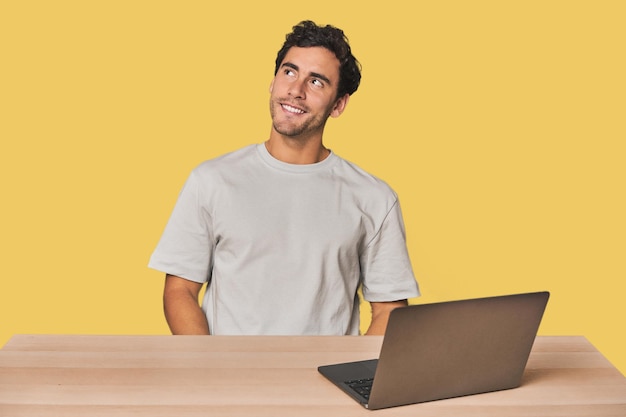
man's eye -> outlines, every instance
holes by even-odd
[[[313,79],[312,82],[313,85],[317,87],[323,87],[323,82],[318,79]]]
[[[295,72],[293,70],[289,69],[285,69],[284,73],[289,76],[295,76]]]

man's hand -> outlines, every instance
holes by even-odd
[[[180,277],[170,275],[166,275],[165,285],[163,299],[165,317],[173,335],[206,335],[210,334],[207,320],[205,315],[198,303],[198,296],[203,285]]]
[[[385,302],[371,302],[372,320],[366,335],[384,335],[391,311],[396,308],[407,306],[408,304],[407,300],[397,300],[399,301]]]

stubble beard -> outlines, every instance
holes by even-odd
[[[322,131],[328,118],[330,115],[330,110],[328,110],[323,114],[316,116],[311,116],[308,112],[306,117],[299,123],[294,122],[287,120],[283,122],[277,121],[277,113],[281,112],[282,108],[280,104],[280,100],[274,100],[270,99],[270,112],[272,120],[273,129],[281,135],[294,139],[302,137],[307,137],[312,133],[319,131]]]

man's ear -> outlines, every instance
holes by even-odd
[[[339,98],[336,102],[330,114],[331,117],[336,118],[340,116],[343,112],[349,101],[350,96],[349,94],[345,94],[345,95]]]
[[[275,78],[272,78],[272,80],[270,84],[269,91],[270,95],[271,94],[273,90],[273,86]]]

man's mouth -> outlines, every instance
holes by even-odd
[[[291,106],[287,104],[281,104],[281,107],[286,111],[290,113],[297,114],[302,114],[306,113],[304,110]]]

